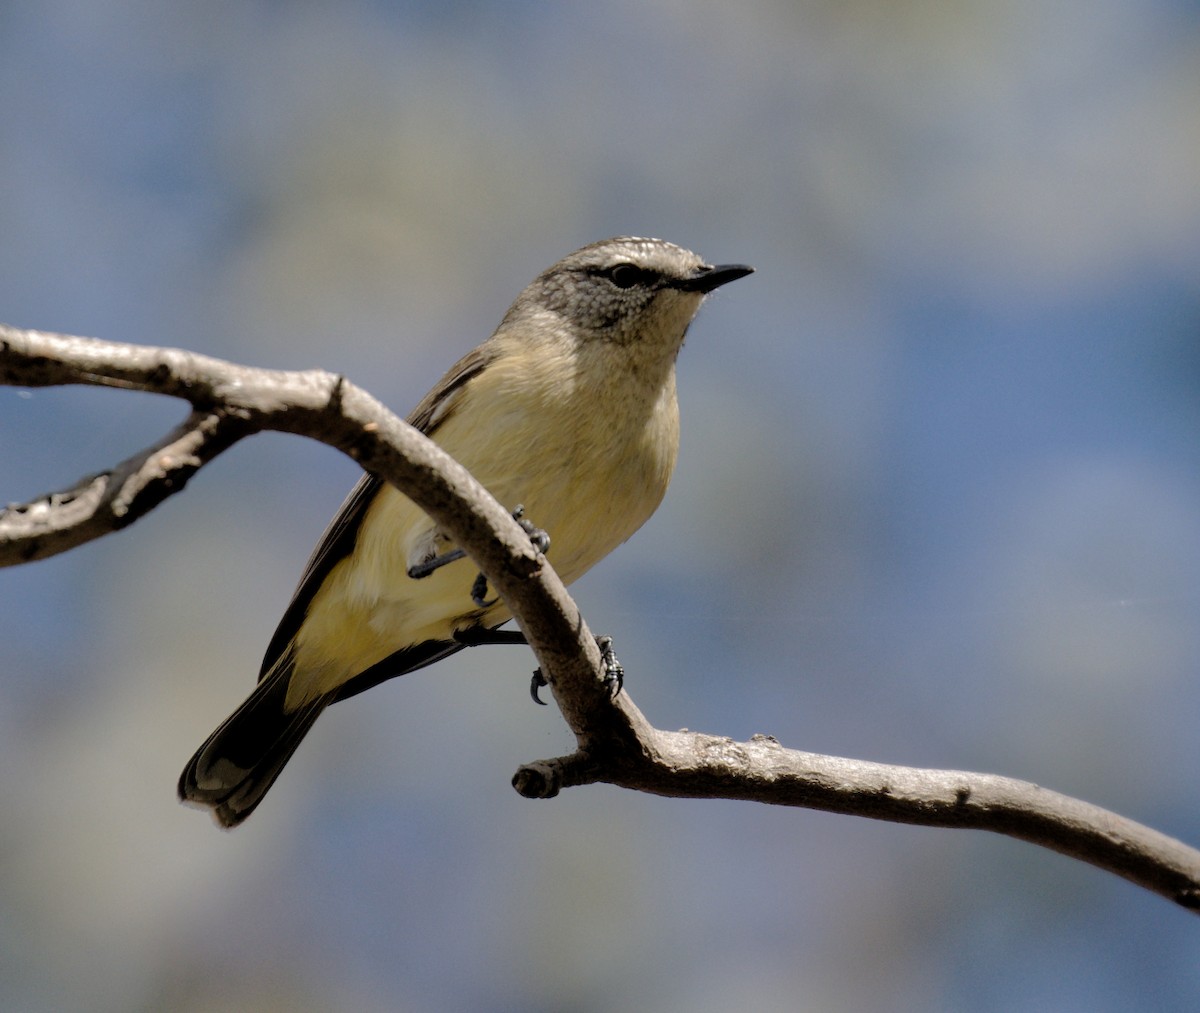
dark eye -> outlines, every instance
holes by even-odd
[[[648,279],[648,272],[630,263],[620,263],[609,269],[606,273],[613,284],[622,289],[628,289],[636,285],[645,283]]]

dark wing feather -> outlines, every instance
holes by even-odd
[[[308,562],[297,587],[266,650],[259,676],[261,681],[288,649],[305,619],[312,600],[334,566],[353,552],[359,531],[372,502],[383,485],[382,480],[365,473],[355,486],[323,534]],[[459,360],[423,399],[409,416],[408,423],[430,437],[455,408],[465,387],[493,358],[492,350],[487,342]],[[338,699],[343,699],[390,677],[436,661],[458,649],[458,645],[430,642],[408,648],[374,666],[346,685],[360,684],[358,688],[338,693]]]
[[[490,341],[468,352],[450,369],[409,415],[407,422],[427,436],[432,436],[438,427],[458,405],[462,391],[469,381],[485,369],[488,364],[494,360],[496,353]]]
[[[307,563],[300,581],[266,650],[259,676],[261,681],[288,649],[305,618],[311,601],[334,566],[353,551],[359,529],[372,502],[383,483],[373,475],[363,474],[326,529]]]

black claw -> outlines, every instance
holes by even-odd
[[[534,702],[545,707],[547,703],[540,698],[539,693],[540,689],[549,685],[549,684],[539,667],[533,673],[530,686],[530,695]]]
[[[608,687],[612,698],[618,696],[623,689],[624,677],[624,669],[617,659],[613,646],[613,638],[609,636],[601,636],[596,638],[597,647],[600,651],[602,664],[605,670],[604,681]]]
[[[524,505],[518,505],[512,513],[513,518],[530,538],[535,547],[544,554],[550,549],[550,537],[546,531],[537,527],[528,520],[523,517],[524,511]]]
[[[471,593],[471,599],[479,608],[488,608],[495,604],[500,599],[494,598],[489,600],[486,598],[488,587],[488,582],[486,576],[481,572],[477,576],[472,586]]]

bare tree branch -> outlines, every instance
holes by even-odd
[[[595,640],[558,577],[509,514],[460,465],[358,387],[331,373],[266,371],[185,352],[0,327],[0,383],[28,387],[83,383],[152,392],[186,399],[193,409],[183,424],[137,455],[66,490],[0,511],[0,566],[44,558],[123,528],[181,489],[191,475],[233,444],[252,433],[273,430],[307,436],[340,450],[408,494],[471,557],[505,600],[533,649],[579,747],[572,755],[523,765],[512,779],[517,791],[529,798],[550,798],[566,787],[605,782],[665,796],[743,799],[922,825],[990,830],[1047,847],[1122,876],[1191,910],[1200,910],[1200,850],[1090,804],[1017,780],[986,774],[901,767],[789,750],[767,735],[740,742],[701,733],[655,730],[624,692],[611,699]]]

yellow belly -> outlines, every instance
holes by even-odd
[[[463,404],[447,414],[433,438],[466,467],[509,510],[523,504],[527,519],[550,534],[549,560],[565,583],[572,582],[634,533],[661,503],[674,466],[679,433],[673,371],[669,369],[647,397],[614,381],[581,386],[560,361],[498,360],[471,383]],[[479,622],[492,627],[511,617],[501,603],[480,616],[469,595],[478,569],[468,559],[450,564],[417,581],[407,576],[407,569],[427,554],[433,531],[432,521],[397,490],[385,486],[367,512],[353,553],[335,566],[315,596],[296,640],[296,666],[288,694],[289,709],[333,690],[363,670],[407,646],[429,640],[449,640],[456,629]],[[439,550],[453,547],[442,541]]]

